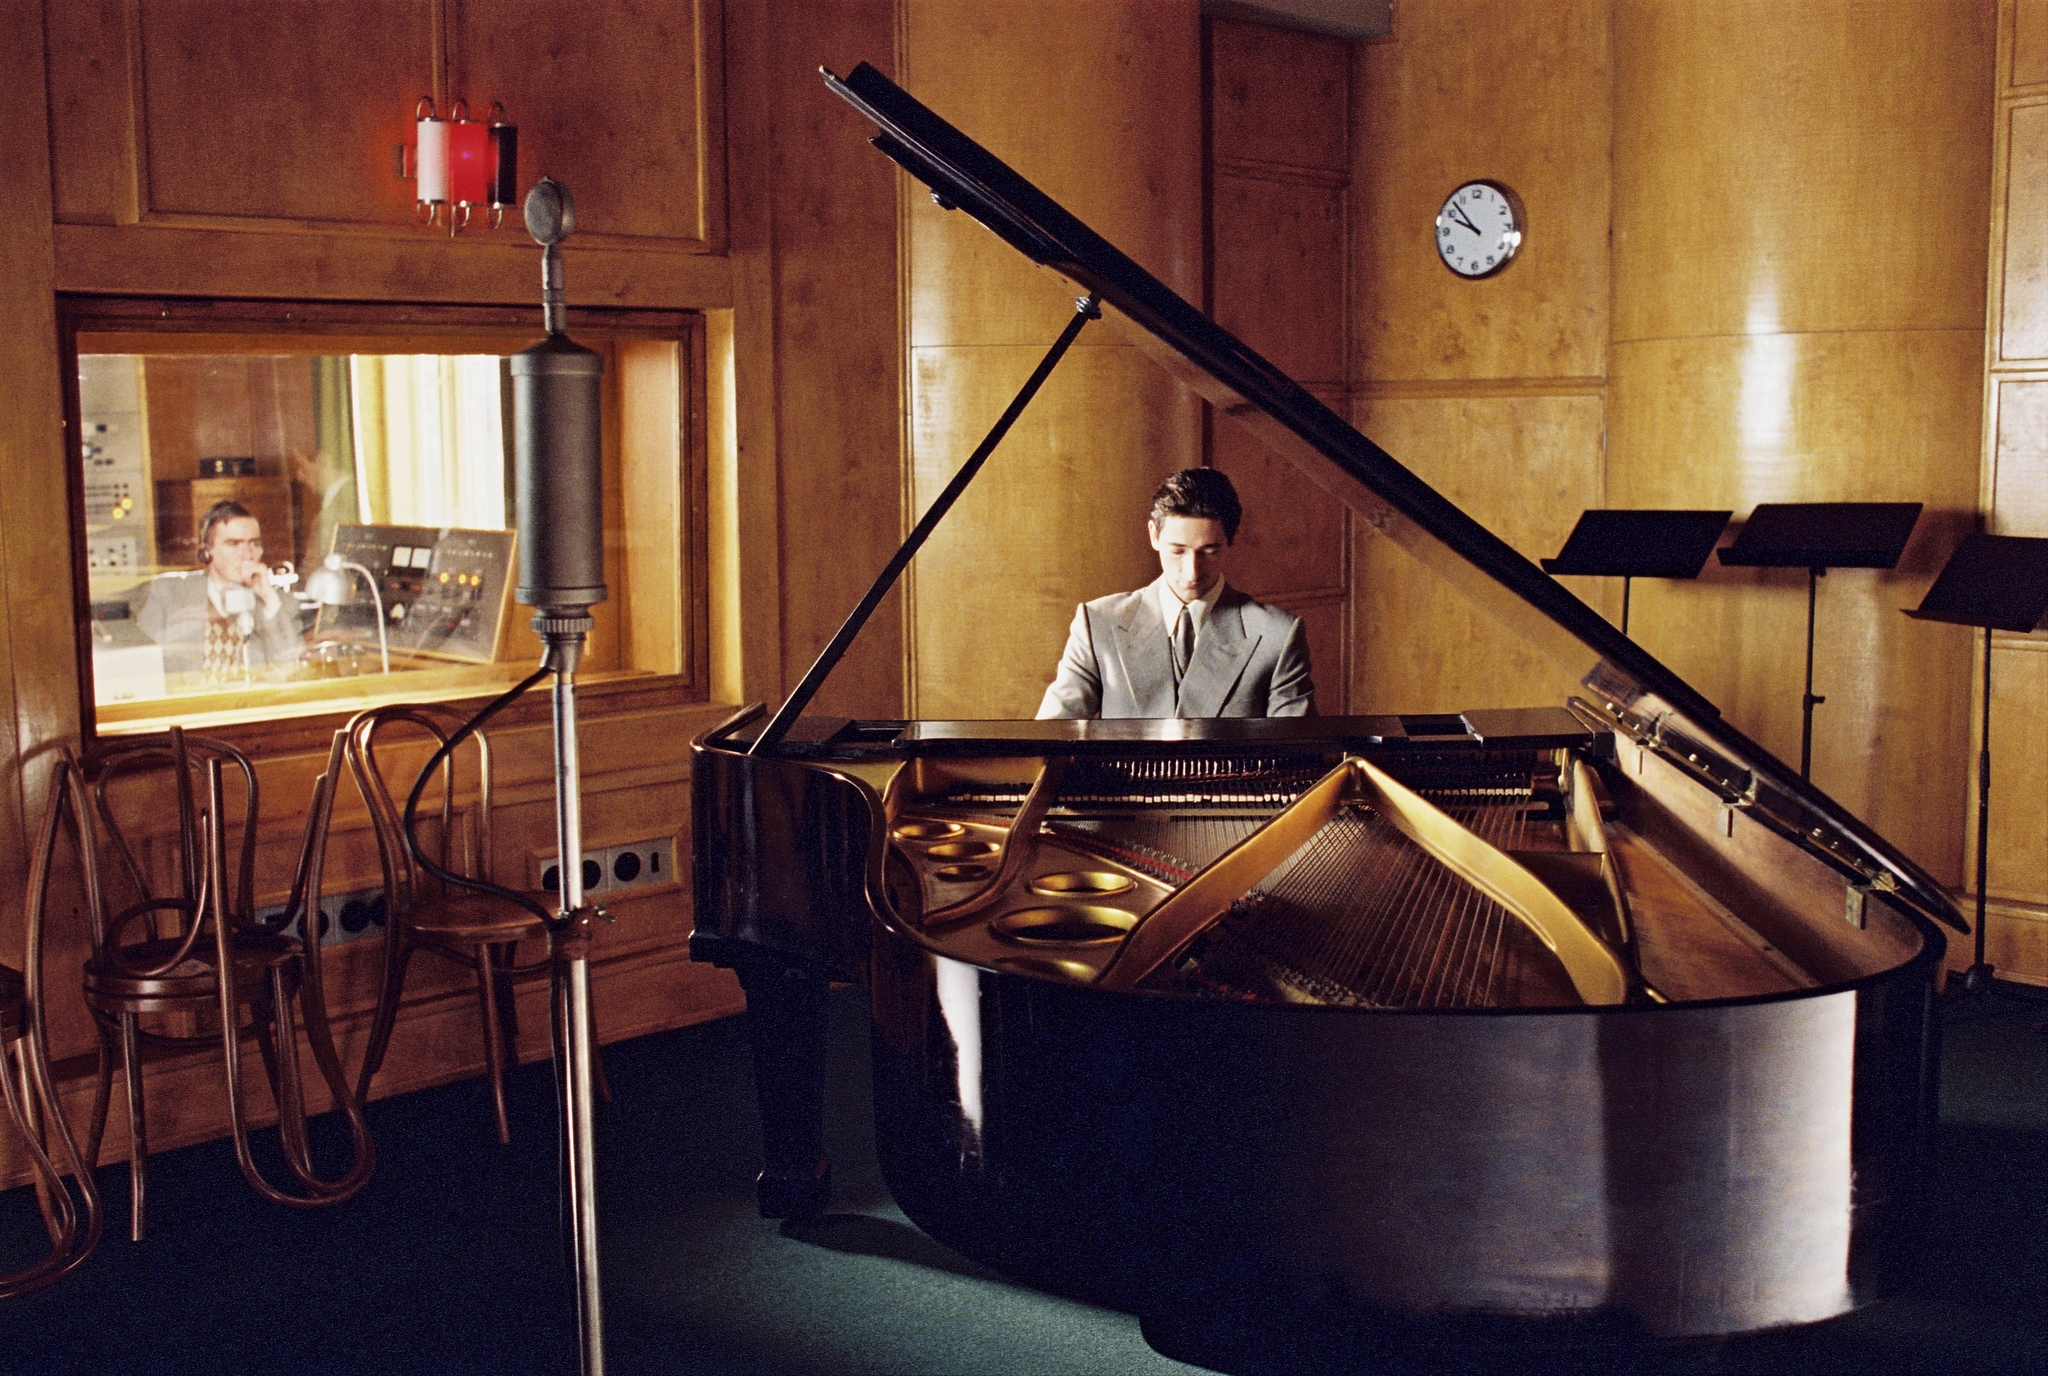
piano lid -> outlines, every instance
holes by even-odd
[[[1879,890],[1893,892],[1958,930],[1968,930],[1939,883],[1851,814],[1725,722],[1707,699],[1523,556],[1412,473],[1260,355],[1212,321],[1005,164],[865,62],[843,79],[821,68],[827,86],[878,126],[872,144],[929,187],[941,207],[964,211],[1026,257],[1095,296],[1135,343],[1179,381],[1255,433],[1363,519],[1571,674],[1630,738],[1665,757],[1736,806]]]

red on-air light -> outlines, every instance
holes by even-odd
[[[431,97],[421,96],[415,112],[416,143],[398,147],[398,176],[417,178],[416,221],[446,228],[452,236],[469,224],[473,209],[486,209],[491,227],[500,224],[504,208],[516,201],[517,161],[517,128],[506,120],[502,104],[493,103],[485,120],[471,117],[466,101],[457,98],[445,119],[438,117]],[[407,173],[408,152],[414,172]]]
[[[487,204],[490,178],[490,137],[485,123],[470,117],[466,103],[458,99],[451,111],[449,154],[450,200],[459,205],[477,206]]]

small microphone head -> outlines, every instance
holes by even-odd
[[[551,177],[543,177],[529,192],[524,204],[524,217],[529,233],[535,241],[545,247],[559,244],[574,232],[576,215],[573,198],[566,187]]]

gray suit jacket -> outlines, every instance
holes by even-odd
[[[209,615],[205,572],[159,574],[147,584],[133,617],[143,633],[163,648],[165,672],[171,674],[198,673],[203,666],[206,626]],[[297,664],[304,646],[296,605],[288,594],[281,594],[277,613],[266,617],[259,602],[253,616],[252,630],[247,643],[251,667],[289,667]]]
[[[1046,690],[1037,718],[1166,718],[1297,716],[1313,713],[1309,652],[1302,623],[1290,614],[1226,587],[1205,621],[1185,677],[1176,696],[1167,634],[1149,588],[1100,598],[1078,607],[1054,682]]]

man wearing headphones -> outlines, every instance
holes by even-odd
[[[256,668],[288,669],[297,666],[304,645],[296,606],[281,596],[269,579],[259,521],[242,505],[231,500],[218,503],[203,516],[198,533],[198,572],[165,574],[152,580],[134,617],[140,630],[163,649],[166,675],[198,675],[207,686],[244,682]]]

